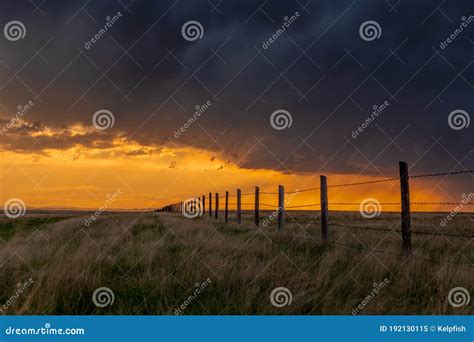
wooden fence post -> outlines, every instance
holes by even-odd
[[[255,190],[255,224],[258,228],[259,224],[259,187],[257,186],[256,185]]]
[[[404,250],[407,254],[411,254],[411,231],[410,208],[409,183],[409,174],[408,165],[406,162],[400,161],[399,164],[400,181],[401,189],[401,208],[402,230],[402,246]]]
[[[215,219],[219,218],[218,217],[219,205],[219,193],[216,193],[215,196]]]
[[[206,203],[205,199],[205,195],[203,195],[202,198],[202,214],[204,215],[206,210],[205,207]]]
[[[241,224],[241,190],[239,189],[237,189],[237,223],[240,224]]]
[[[321,218],[321,227],[322,239],[324,243],[327,243],[328,239],[328,228],[329,230],[328,223],[329,219],[328,206],[327,180],[327,177],[321,174],[320,179],[320,196]]]
[[[229,193],[230,192],[226,191],[225,202],[225,223],[229,222],[228,221],[228,205]]]
[[[212,217],[212,193],[209,193],[209,216]]]
[[[282,231],[284,227],[284,187],[281,185],[279,185],[278,190],[278,231]]]

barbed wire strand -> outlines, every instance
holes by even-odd
[[[326,187],[343,187],[359,185],[370,184],[386,182],[390,182],[394,181],[399,180],[398,176],[397,178],[391,178],[379,180],[368,181],[349,183],[337,184],[333,185],[329,185]]]
[[[466,238],[470,239],[474,238],[474,235],[457,234],[445,233],[436,232],[422,231],[416,231],[412,230],[411,233],[412,234],[439,236],[443,236],[461,238]],[[390,232],[400,233],[400,231],[392,229],[379,228],[375,227],[371,228],[367,227],[349,225],[345,225],[333,223],[329,223],[329,226],[343,227],[346,228],[363,229],[368,230],[387,231]]]
[[[401,257],[405,257],[405,255],[392,251],[386,251],[368,248],[360,246],[356,246],[337,242],[332,242],[333,244],[348,248],[350,248],[372,252],[390,255]],[[473,269],[467,269],[460,267],[457,265],[443,263],[435,260],[414,256],[412,254],[411,258],[416,259],[422,261],[433,263],[445,266],[452,267],[457,269],[471,272]],[[322,246],[321,242],[312,238],[302,237],[296,236],[296,238],[307,240],[311,240],[314,242],[318,242],[320,247]]]
[[[405,255],[398,253],[390,251],[385,251],[373,249],[371,249],[359,246],[349,245],[336,242],[333,243],[339,245],[340,245],[345,247],[358,249],[373,252],[385,254],[393,255],[401,257],[405,257]],[[443,263],[435,260],[419,257],[415,256],[411,256],[412,259],[415,259],[441,265],[451,267],[462,270],[471,272],[473,270],[471,269],[466,269],[455,265]]]
[[[329,223],[329,226],[341,227],[348,228],[360,229],[369,230],[385,231],[390,232],[396,232],[398,231],[393,229],[377,228],[376,227],[372,228],[359,226],[343,225],[334,223]]]
[[[311,207],[320,205],[318,204],[309,204],[307,205],[301,205],[293,206],[289,206],[283,207],[286,209],[300,208],[307,207]]]
[[[474,170],[465,170],[461,171],[443,172],[428,174],[423,174],[411,176],[408,177],[412,178],[421,178],[432,177],[448,175],[453,175],[470,173],[474,173]]]
[[[461,203],[457,202],[410,202],[411,205],[458,205]],[[363,202],[329,202],[328,204],[329,206],[334,205],[354,205],[358,206]],[[311,203],[311,204],[292,206],[285,206],[286,209],[296,208],[303,207],[320,206],[320,203]],[[384,205],[401,205],[401,203],[399,202],[380,202],[377,204]],[[278,206],[262,203],[259,204],[269,206],[278,207]],[[473,203],[464,203],[463,206],[468,205],[474,205],[474,201]],[[229,205],[234,205],[237,203],[229,203]]]

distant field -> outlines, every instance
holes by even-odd
[[[472,238],[428,234],[474,235],[474,222],[471,214],[459,214],[442,229],[439,224],[445,213],[415,213],[412,218],[413,232],[425,232],[413,235],[413,258],[405,259],[401,254],[399,214],[387,214],[368,220],[353,212],[331,212],[330,245],[321,244],[318,212],[288,211],[285,231],[277,233],[275,224],[257,229],[253,226],[251,213],[245,213],[243,225],[236,225],[234,217],[229,224],[207,217],[191,220],[179,214],[163,213],[105,213],[87,228],[84,223],[87,216],[76,213],[67,215],[56,213],[28,215],[19,219],[0,218],[0,306],[5,303],[3,314],[282,314],[351,314],[358,305],[357,314],[474,314],[473,304],[454,309],[447,301],[448,292],[455,287],[465,287],[472,295],[474,288],[474,251]],[[292,302],[282,308],[273,306],[269,295],[276,287],[285,287],[291,292]],[[113,304],[100,308],[92,300],[93,292],[100,287],[109,287],[115,296]],[[31,278],[33,283],[18,295],[17,287]],[[345,228],[337,225],[351,225],[364,228]],[[374,230],[368,229],[392,229],[396,231]],[[374,295],[374,282],[378,290]]]

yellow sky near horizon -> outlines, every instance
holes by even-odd
[[[8,151],[1,152],[0,169],[1,173],[0,198],[3,203],[10,198],[21,198],[28,208],[49,208],[53,207],[89,209],[100,208],[112,195],[116,194],[113,201],[109,201],[108,209],[156,208],[192,197],[218,192],[222,197],[227,189],[233,195],[237,187],[241,188],[243,193],[252,192],[256,184],[260,187],[262,192],[276,192],[279,184],[284,184],[286,191],[301,190],[319,186],[319,174],[285,174],[279,171],[242,169],[233,162],[226,161],[214,152],[187,147],[164,148],[147,152],[145,147],[125,141],[116,141],[111,148],[89,148],[78,146],[63,150],[45,150],[41,153],[19,153]],[[358,210],[358,206],[350,205],[331,205],[331,202],[352,202],[359,203],[367,198],[375,198],[380,202],[400,202],[399,187],[398,181],[386,183],[378,183],[361,186],[329,189],[330,210]],[[433,189],[433,179],[412,184],[411,193],[412,201],[440,202],[445,199]],[[379,179],[376,177],[345,174],[327,174],[329,184],[365,181]],[[319,191],[310,191],[295,195],[287,206],[295,206],[319,203]],[[425,205],[412,207],[412,211],[452,211],[454,206]],[[276,205],[278,196],[261,194],[261,202]],[[399,206],[382,206],[382,211],[399,211]],[[253,196],[247,196],[242,199],[242,203],[253,203]],[[144,154],[127,153],[145,149]],[[244,209],[253,207],[244,204]],[[318,207],[300,209],[317,209]]]

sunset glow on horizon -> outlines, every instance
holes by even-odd
[[[124,138],[115,137],[109,146],[86,147],[78,144],[66,149],[44,149],[41,153],[1,152],[0,168],[2,175],[0,200],[4,201],[14,196],[22,198],[27,206],[35,209],[50,208],[92,209],[102,206],[107,197],[120,189],[121,194],[107,209],[114,210],[155,209],[165,205],[204,195],[219,192],[222,197],[227,190],[232,196],[239,187],[244,194],[254,192],[254,187],[259,185],[261,192],[276,192],[279,185],[284,185],[286,192],[319,187],[319,173],[285,172],[261,169],[247,169],[239,166],[238,161],[226,160],[222,153],[182,146],[168,147],[144,146]],[[400,202],[399,182],[393,180],[381,188],[378,183],[355,187],[329,189],[330,203],[358,203],[369,197],[375,197],[381,202]],[[412,202],[423,201],[430,197],[430,202],[441,202],[446,199],[432,192],[437,180],[412,182]],[[361,182],[383,179],[387,177],[326,173],[330,185],[351,182]],[[302,192],[292,198],[288,206],[299,206],[319,203],[319,190]],[[94,128],[76,125],[67,130],[70,135],[80,140]],[[443,205],[413,205],[412,211],[444,211]],[[277,205],[277,195],[260,194],[261,202],[273,205]],[[35,132],[34,137],[45,136],[51,137],[61,132],[46,128],[41,133]],[[331,210],[359,210],[355,205],[330,205]],[[252,209],[253,195],[243,196],[243,209]],[[383,211],[399,211],[398,205],[383,206]],[[318,205],[305,208],[296,208],[293,210],[319,210]],[[397,172],[395,163],[391,178]],[[229,207],[236,207],[234,198]],[[272,208],[261,207],[266,211]]]

